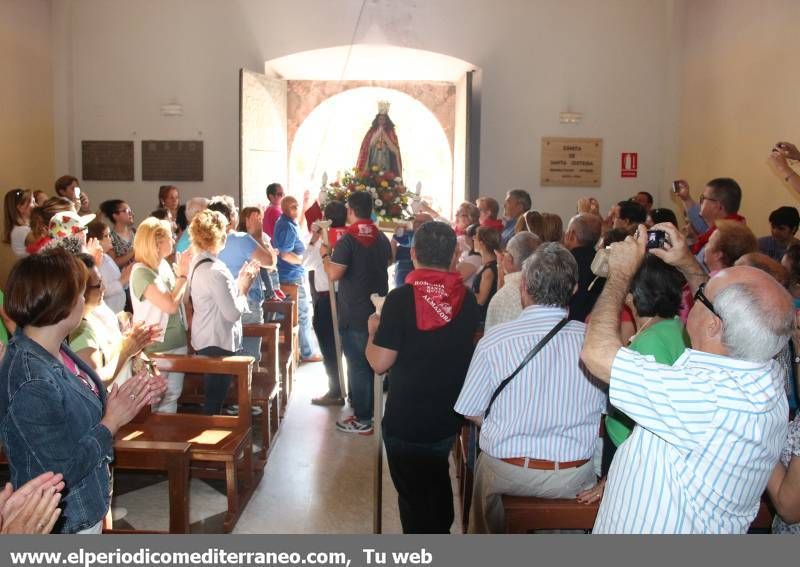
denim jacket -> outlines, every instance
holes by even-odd
[[[107,393],[98,376],[64,344],[62,348],[85,374],[97,385],[100,397],[95,394],[40,345],[17,330],[0,365],[0,433],[10,465],[11,481],[15,489],[47,470],[63,474],[65,485],[61,501],[62,513],[54,529],[57,533],[74,533],[97,524],[108,512],[111,496],[111,480],[109,464],[113,459],[113,438],[109,430],[101,424]]]

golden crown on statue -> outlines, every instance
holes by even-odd
[[[388,114],[390,106],[390,102],[385,100],[381,100],[377,102],[378,106],[378,113],[380,114],[384,114],[384,115]]]

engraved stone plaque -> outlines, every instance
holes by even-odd
[[[602,162],[602,138],[566,138],[544,137],[542,141],[541,154],[541,186],[570,186],[597,187],[601,186]]]
[[[203,181],[203,141],[169,140],[142,140],[142,181]]]
[[[94,181],[134,181],[134,143],[130,141],[84,141],[82,143],[82,179]]]

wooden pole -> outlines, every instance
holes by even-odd
[[[346,389],[346,381],[344,377],[344,373],[342,361],[342,349],[338,321],[338,310],[336,298],[336,287],[335,282],[329,282],[329,292],[331,315],[334,334],[337,367],[340,389],[340,394],[348,404],[348,393]],[[328,231],[331,225],[331,220],[321,220],[316,223],[321,227],[323,242],[330,251],[329,236]]]

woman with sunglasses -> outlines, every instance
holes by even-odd
[[[69,342],[72,349],[82,360],[94,370],[105,384],[109,384],[116,379],[126,379],[131,375],[129,361],[153,342],[151,329],[140,324],[132,326],[123,336],[116,315],[104,302],[105,285],[100,270],[95,263],[93,258],[87,254],[79,254],[78,258],[90,270],[84,294],[85,303],[81,323],[71,332]]]
[[[112,250],[111,232],[109,228],[103,221],[96,219],[87,225],[87,235],[89,239],[96,239],[99,243],[103,253],[101,262],[98,266],[105,286],[104,303],[116,314],[123,312],[126,304],[126,296],[125,289],[128,285],[132,264],[128,265],[122,271],[117,265],[109,254]]]
[[[28,255],[25,245],[26,238],[31,231],[30,224],[31,211],[35,206],[31,190],[17,188],[7,192],[4,201],[4,242],[10,243],[13,252],[19,259]]]

